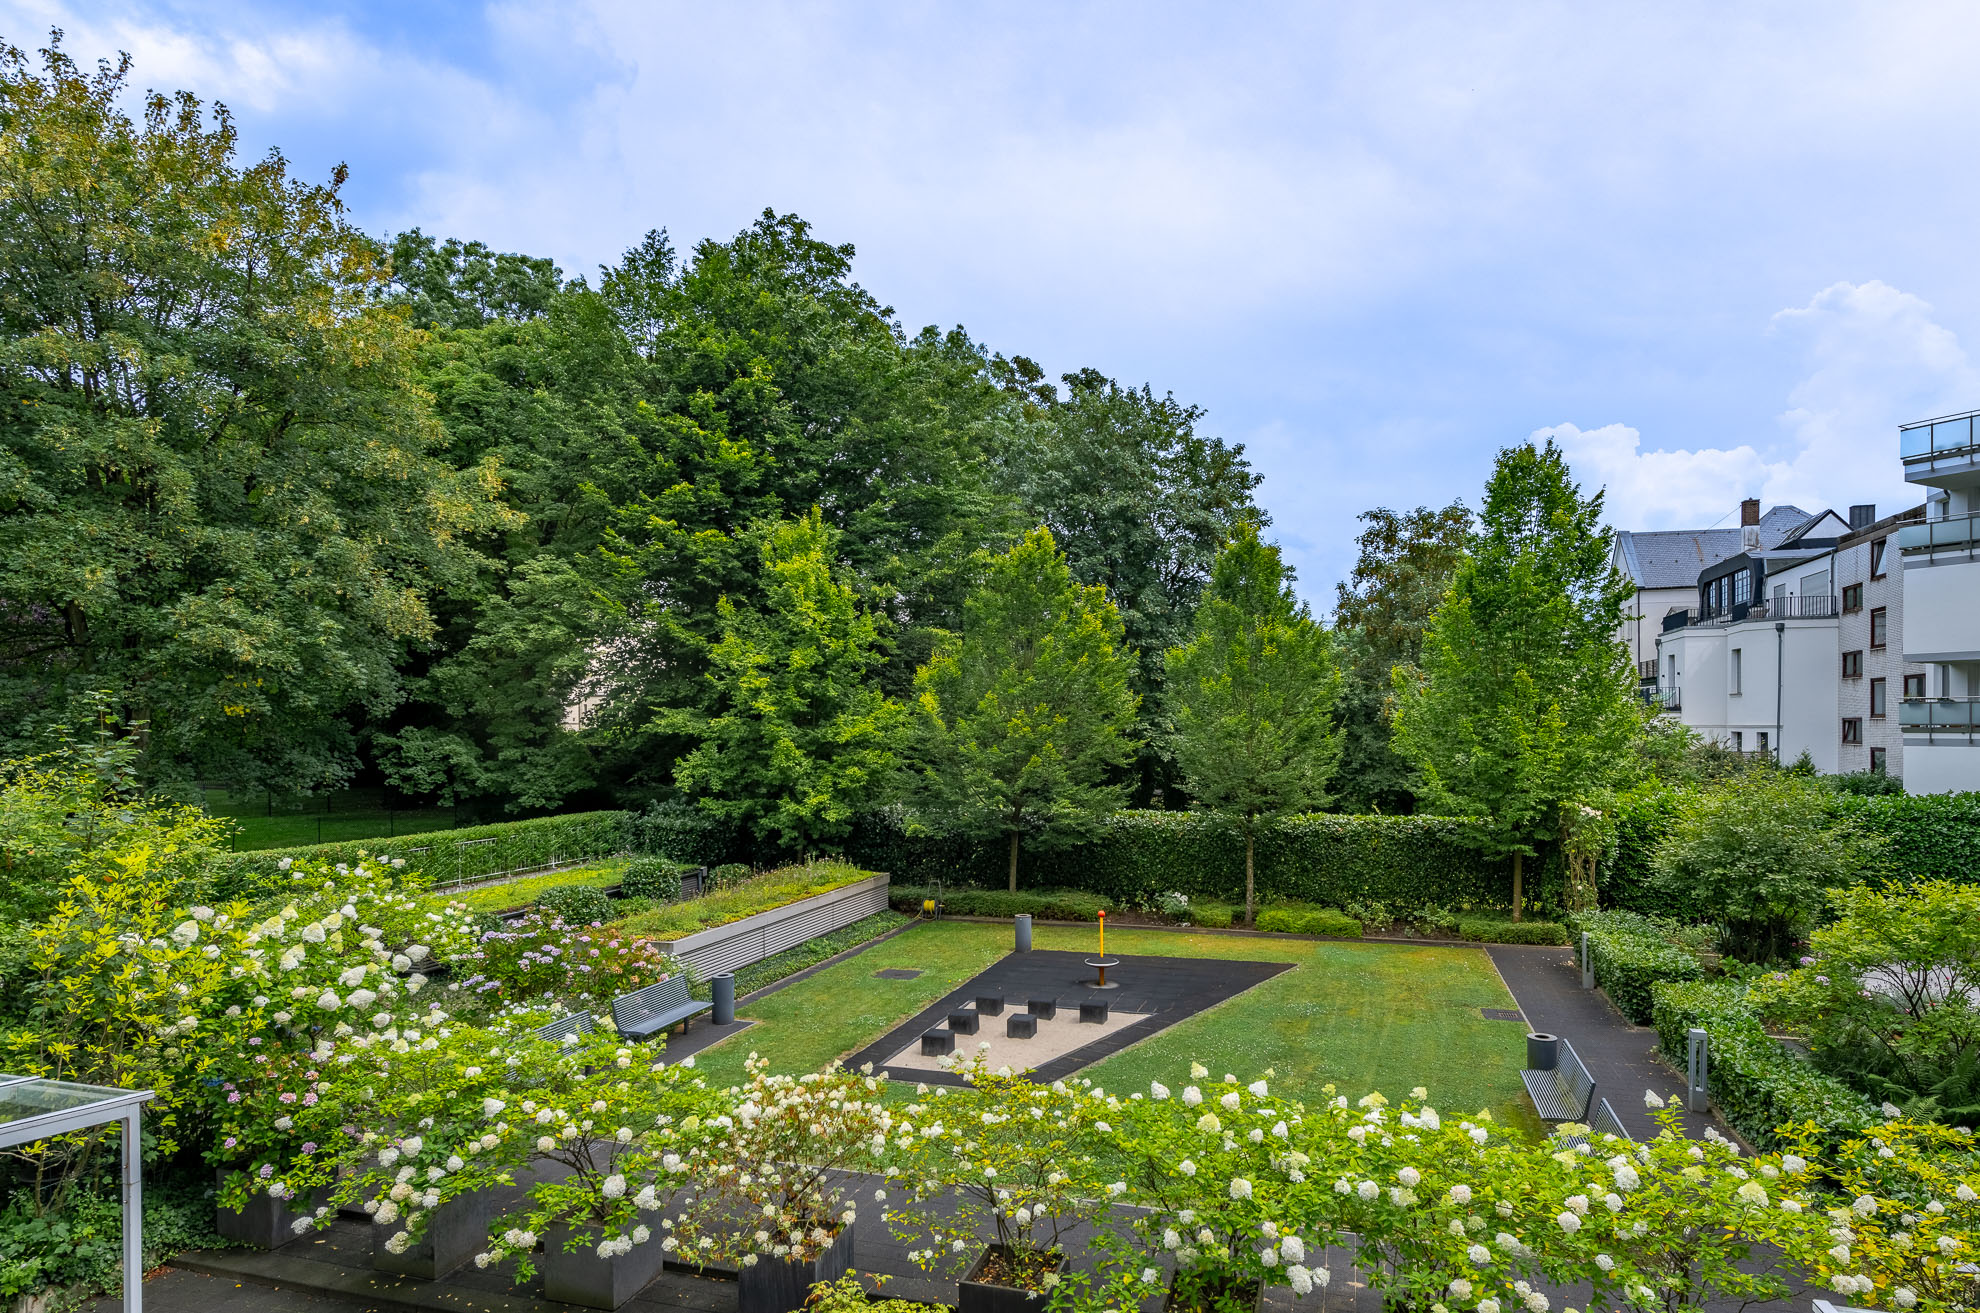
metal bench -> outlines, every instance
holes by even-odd
[[[571,1038],[591,1034],[595,1028],[595,1022],[591,1012],[585,1011],[559,1018],[536,1029],[533,1033],[536,1038],[559,1043],[563,1053],[568,1054],[577,1050],[578,1045],[571,1042]]]
[[[681,974],[614,999],[612,1006],[614,1024],[622,1037],[635,1040],[644,1039],[711,1009],[712,1003],[691,999],[687,975]]]
[[[1569,1042],[1561,1037],[1558,1042],[1558,1058],[1553,1068],[1529,1068],[1521,1071],[1521,1078],[1542,1119],[1551,1122],[1587,1122],[1594,1097],[1595,1082]]]
[[[1595,1099],[1588,1124],[1590,1130],[1585,1134],[1557,1134],[1552,1138],[1562,1149],[1591,1148],[1605,1137],[1612,1136],[1627,1143],[1634,1143],[1633,1138],[1623,1125],[1606,1098]]]

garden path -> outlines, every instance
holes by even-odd
[[[1666,1098],[1682,1095],[1685,1079],[1660,1056],[1656,1030],[1629,1023],[1599,990],[1584,990],[1572,949],[1566,947],[1491,945],[1487,950],[1532,1030],[1560,1035],[1571,1043],[1595,1080],[1597,1097],[1606,1098],[1630,1134],[1639,1139],[1652,1138],[1659,1129],[1642,1097],[1647,1088]],[[1688,1134],[1701,1135],[1708,1124],[1731,1136],[1732,1130],[1715,1115],[1685,1114],[1681,1114]]]

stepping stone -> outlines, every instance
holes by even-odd
[[[1524,1016],[1518,1009],[1487,1008],[1481,1008],[1482,1017],[1489,1020],[1524,1021]]]
[[[916,978],[923,973],[920,969],[888,968],[873,972],[875,978],[894,980],[910,980]]]
[[[1056,999],[1029,999],[1027,1005],[1027,1012],[1035,1018],[1052,1019],[1056,1017]]]
[[[1038,1018],[1027,1013],[1013,1013],[1007,1020],[1007,1036],[1012,1038],[1027,1039],[1035,1037]]]
[[[983,1015],[1000,1015],[1004,1012],[1005,1002],[1003,995],[981,995],[976,997],[976,1011]]]
[[[976,1011],[965,1009],[948,1013],[948,1027],[951,1032],[967,1034],[976,1034],[979,1027],[979,1018]]]
[[[1109,1003],[1105,1001],[1085,1002],[1080,1003],[1079,1020],[1083,1023],[1104,1023],[1108,1020],[1109,1010]]]
[[[935,1030],[924,1033],[921,1038],[920,1052],[924,1056],[938,1056],[954,1053],[954,1032],[943,1030]]]

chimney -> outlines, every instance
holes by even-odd
[[[1749,498],[1742,501],[1741,506],[1741,526],[1757,526],[1760,522],[1760,501],[1756,498]]]
[[[1875,504],[1858,504],[1850,506],[1848,520],[1850,531],[1856,531],[1866,528],[1877,519]]]

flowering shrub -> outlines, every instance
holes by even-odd
[[[979,1056],[954,1065],[967,1083],[962,1089],[920,1086],[918,1101],[907,1105],[892,1132],[895,1146],[905,1154],[898,1166],[902,1198],[886,1213],[890,1224],[903,1242],[930,1241],[909,1254],[924,1269],[942,1267],[959,1272],[971,1263],[986,1227],[1005,1251],[1005,1267],[992,1280],[1041,1292],[1056,1284],[1064,1230],[1083,1217],[1088,1199],[1107,1196],[1109,1180],[1094,1162],[1094,1135],[1110,1132],[1101,1096],[1093,1095],[1090,1081],[1037,1084],[1005,1067],[991,1072]],[[957,1207],[951,1210],[928,1205],[953,1193]]]
[[[684,1159],[701,1192],[695,1212],[681,1219],[665,1246],[678,1246],[700,1256],[752,1267],[762,1257],[808,1262],[817,1258],[856,1217],[855,1184],[846,1174],[883,1166],[894,1119],[877,1097],[881,1082],[868,1072],[854,1073],[835,1066],[804,1076],[770,1075],[767,1061],[752,1053],[746,1061],[747,1083],[729,1094],[732,1107],[702,1124],[700,1142],[691,1145]],[[733,1225],[733,1217],[748,1217],[753,1224]]]
[[[520,1000],[549,996],[571,1002],[602,1001],[667,979],[683,968],[648,942],[599,927],[573,928],[553,913],[539,911],[527,915],[511,927],[482,932],[473,947],[455,958],[457,969],[466,973],[460,987],[467,992]]]

